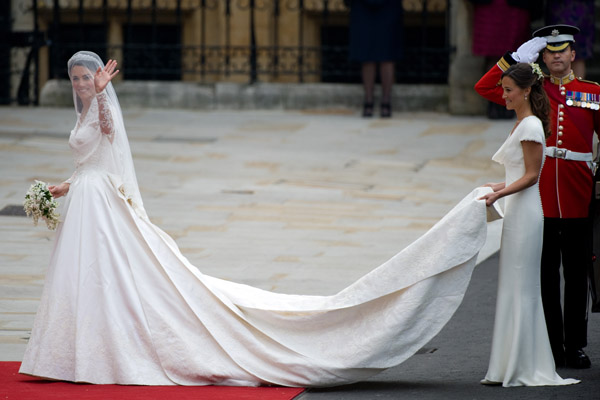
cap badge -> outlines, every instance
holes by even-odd
[[[551,35],[555,37],[559,35],[559,31],[558,29],[554,29],[553,31],[552,29]]]

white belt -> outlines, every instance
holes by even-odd
[[[593,155],[591,152],[587,153],[576,152],[566,149],[554,147],[546,147],[546,155],[550,157],[563,159],[568,160],[580,161],[591,162],[593,161]]]

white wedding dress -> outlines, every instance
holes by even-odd
[[[541,299],[540,270],[543,235],[543,213],[538,183],[517,193],[505,197],[504,218],[503,223],[499,264],[499,280],[491,355],[487,375],[482,383],[500,383],[504,386],[521,386],[562,385],[578,383],[576,379],[562,379],[555,371],[555,365],[549,341]],[[507,186],[524,175],[525,170],[522,141],[532,141],[545,144],[544,132],[541,121],[536,116],[530,116],[523,119],[492,158],[503,165],[505,169],[505,182]]]
[[[254,385],[269,384],[306,387],[343,384],[362,380],[406,360],[440,331],[461,303],[486,234],[486,215],[492,211],[478,198],[491,189],[479,187],[466,197],[427,233],[394,257],[336,295],[328,296],[287,295],[274,293],[204,275],[181,254],[175,242],[148,219],[142,207],[127,197],[115,165],[110,135],[103,135],[99,129],[97,104],[95,99],[91,109],[72,131],[69,142],[75,155],[76,170],[63,205],[62,222],[59,226],[40,304],[20,372],[53,379],[102,384],[179,385]]]

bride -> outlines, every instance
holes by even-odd
[[[343,384],[362,380],[406,360],[440,331],[461,303],[486,234],[486,214],[495,210],[479,198],[492,190],[480,187],[466,197],[428,232],[396,256],[333,296],[310,296],[278,294],[204,275],[186,260],[171,237],[150,222],[144,210],[119,103],[110,80],[119,72],[111,59],[105,66],[95,53],[81,51],[68,61],[77,121],[68,141],[75,157],[75,173],[65,182],[49,188],[55,197],[64,196],[63,220],[58,229],[42,296],[20,373],[54,379],[102,384],[178,385],[247,385],[322,386]]]

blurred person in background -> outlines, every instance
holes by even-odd
[[[380,103],[380,116],[384,118],[391,118],[392,108],[392,87],[394,83],[394,74],[395,62],[403,57],[403,12],[402,1],[394,0],[345,0],[345,4],[350,7],[350,22],[349,57],[351,61],[361,62],[361,74],[364,90],[363,117],[372,117],[374,112],[374,89],[378,65],[382,89]]]

